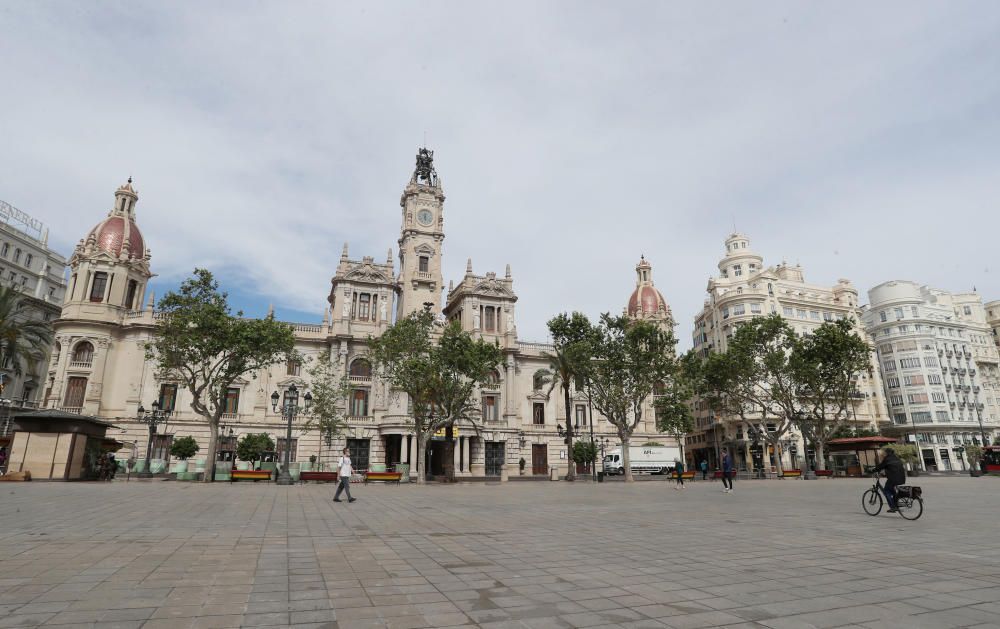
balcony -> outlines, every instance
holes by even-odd
[[[370,384],[373,379],[369,376],[358,376],[352,375],[348,377],[350,384]]]
[[[69,367],[75,369],[88,369],[92,368],[92,361],[88,360],[89,361],[74,361],[70,362]]]
[[[954,353],[952,350],[947,350],[945,353],[945,355],[949,358],[953,357]]]
[[[952,385],[950,384],[945,384],[945,386],[946,390],[950,391],[952,389]]]
[[[374,416],[347,416],[346,421],[350,424],[375,424]]]
[[[976,374],[976,370],[974,369],[969,369],[968,373],[969,373],[970,376],[975,376]]]
[[[80,414],[82,411],[82,406],[75,407],[60,405],[59,410],[69,413]]]

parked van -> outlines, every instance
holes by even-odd
[[[631,469],[633,473],[653,473],[664,474],[675,465],[675,460],[681,460],[679,448],[674,446],[630,446],[629,449]],[[620,447],[606,452],[602,467],[607,475],[617,475],[624,474],[624,464]]]

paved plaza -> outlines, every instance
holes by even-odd
[[[734,495],[722,494],[718,482],[694,482],[682,493],[664,483],[529,483],[356,487],[354,504],[330,502],[333,486],[279,486],[257,483],[203,485],[173,482],[0,484],[0,628],[41,626],[163,629],[237,627],[394,628],[479,626],[492,628],[635,627],[690,629],[704,627],[928,627],[1000,627],[1000,478],[918,478],[927,499],[924,518],[912,523],[890,514],[868,517],[860,507],[865,480],[782,480],[737,482]]]

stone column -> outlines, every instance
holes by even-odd
[[[457,477],[461,475],[460,469],[461,461],[461,450],[460,446],[461,444],[460,437],[454,437],[452,446],[453,454],[453,475]]]
[[[504,402],[505,414],[516,414],[516,407],[514,398],[515,384],[515,360],[513,355],[509,355],[506,360],[506,374],[504,380]]]
[[[408,439],[408,435],[402,435],[400,439],[400,445],[398,459],[399,463],[405,463],[409,462],[408,449],[407,445]]]
[[[408,450],[408,459],[410,463],[410,473],[411,477],[416,477],[418,464],[416,449],[417,451],[416,443],[416,439],[414,435],[407,435],[406,439]],[[423,464],[419,464],[420,470],[422,472]]]

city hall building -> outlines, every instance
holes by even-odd
[[[374,376],[367,355],[367,337],[381,335],[395,319],[429,307],[441,320],[456,321],[473,336],[497,342],[503,350],[504,362],[481,391],[482,417],[477,428],[465,421],[433,439],[421,468],[433,475],[478,478],[499,476],[503,463],[514,476],[523,457],[526,474],[548,474],[551,466],[565,471],[569,454],[558,426],[567,420],[562,394],[550,395],[538,372],[549,365],[542,353],[553,350],[549,344],[521,341],[517,331],[517,297],[509,264],[504,273],[474,273],[471,258],[462,277],[445,287],[441,264],[445,230],[445,196],[433,164],[433,153],[421,148],[416,169],[401,194],[398,256],[352,258],[346,243],[332,280],[321,323],[293,323],[296,348],[306,363],[282,363],[234,382],[227,401],[219,443],[221,457],[230,457],[241,434],[267,432],[276,440],[278,461],[288,447],[294,462],[316,455],[325,461],[346,445],[352,450],[356,469],[407,462],[415,475],[416,446],[405,394],[394,392]],[[170,415],[151,443],[151,459],[168,460],[172,439],[189,434],[205,445],[209,431],[202,417],[190,410],[190,395],[179,382],[158,378],[154,364],[145,359],[145,347],[154,333],[158,315],[147,287],[152,274],[150,250],[138,224],[136,209],[139,195],[130,181],[115,191],[113,208],[77,245],[70,259],[70,281],[60,318],[54,322],[55,342],[47,376],[46,405],[107,420],[122,429],[113,437],[128,444],[117,456],[143,458],[147,449],[148,426],[136,420],[139,407],[151,408],[154,401]],[[288,444],[281,412],[272,410],[272,391],[309,390],[308,365],[327,353],[350,382],[346,432],[329,440],[295,426]],[[653,283],[651,263],[642,258],[636,268],[636,289],[625,302],[628,315],[672,327],[670,308]],[[569,411],[578,437],[591,434],[618,444],[614,427],[592,410],[583,391],[572,391]],[[673,443],[670,438],[656,432],[651,398],[631,443]]]

